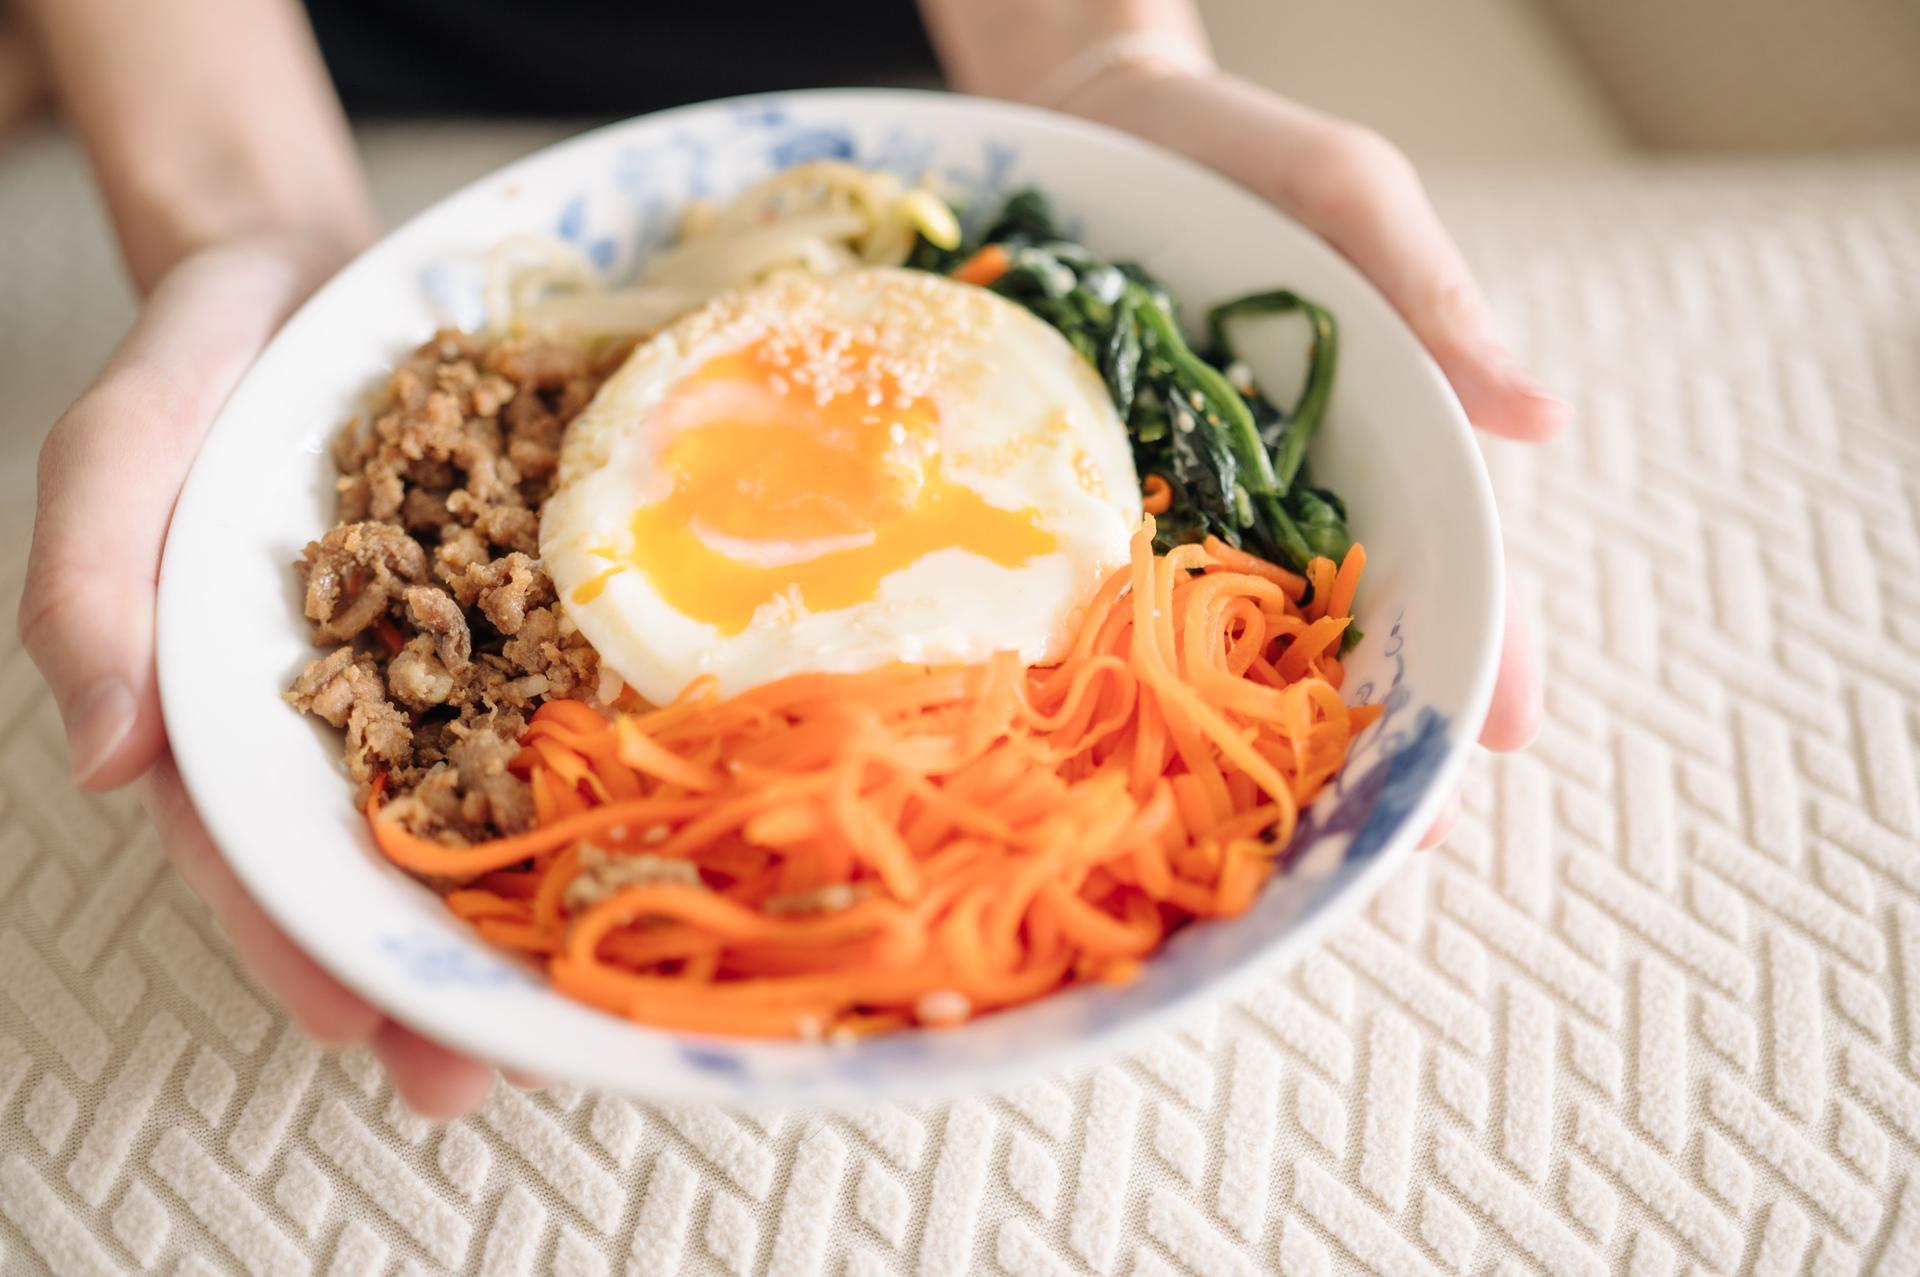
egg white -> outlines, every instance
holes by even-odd
[[[984,290],[921,272],[878,267],[826,277],[791,275],[718,299],[638,347],[572,424],[563,445],[557,489],[542,511],[541,554],[565,609],[610,668],[651,702],[664,703],[700,675],[714,675],[725,695],[800,672],[854,672],[891,662],[976,663],[1010,649],[1032,664],[1062,653],[1083,607],[1108,573],[1125,563],[1141,504],[1129,441],[1099,375],[1056,330],[1018,306]],[[638,566],[613,572],[604,551],[629,549],[633,511],[664,498],[668,482],[653,460],[660,455],[658,408],[677,383],[717,356],[747,347],[770,333],[819,323],[822,318],[859,328],[872,345],[917,362],[926,395],[938,409],[943,475],[1004,510],[1036,510],[1055,548],[1014,568],[959,549],[938,549],[883,577],[873,599],[833,611],[808,611],[790,599],[761,606],[743,631],[729,635],[670,606]],[[733,547],[709,536],[706,543],[748,563],[807,558],[825,548],[799,543]]]

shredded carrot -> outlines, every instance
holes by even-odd
[[[1326,607],[1326,615],[1338,617],[1350,617],[1353,602],[1359,579],[1366,562],[1366,554],[1363,546],[1357,543],[1350,547],[1339,568],[1330,590]]]
[[[1312,621],[1326,617],[1338,568],[1329,558],[1315,557],[1307,564],[1307,580],[1312,594],[1305,604],[1305,615]]]
[[[448,906],[491,941],[544,964],[559,991],[640,1022],[690,1032],[840,1039],[912,1026],[945,1026],[1080,982],[1126,983],[1173,930],[1193,920],[1245,913],[1275,870],[1301,810],[1344,765],[1350,742],[1385,711],[1342,701],[1338,652],[1366,555],[1356,544],[1340,565],[1315,559],[1304,578],[1215,540],[1155,555],[1151,515],[1134,537],[1130,562],[1101,586],[1060,662],[1024,669],[1009,653],[972,668],[899,665],[857,674],[798,674],[722,700],[704,679],[664,707],[627,703],[611,714],[577,701],[551,700],[535,711],[512,769],[532,784],[536,824],[527,832],[464,847],[414,834],[377,781],[367,811],[376,843],[393,862],[442,886]]]
[[[989,286],[1007,272],[1012,263],[1011,255],[1004,245],[993,243],[982,247],[954,270],[951,277],[957,281],[983,287]]]
[[[390,656],[399,654],[405,646],[405,639],[390,619],[383,615],[375,619],[372,628]]]
[[[1278,585],[1293,603],[1298,604],[1305,596],[1309,584],[1305,578],[1221,541],[1218,537],[1208,536],[1203,546],[1214,563],[1207,569],[1259,576]]]
[[[1157,474],[1148,474],[1142,481],[1142,508],[1145,513],[1151,515],[1159,515],[1164,513],[1171,507],[1172,491],[1170,484],[1164,477]]]

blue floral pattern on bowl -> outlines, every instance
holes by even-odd
[[[416,930],[384,937],[381,948],[391,957],[397,968],[409,978],[429,987],[531,985],[535,981],[528,973],[503,960],[482,955],[471,947],[450,942],[445,936]]]

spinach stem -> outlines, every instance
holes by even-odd
[[[1304,460],[1308,444],[1324,417],[1332,390],[1338,355],[1338,330],[1332,315],[1323,307],[1289,290],[1273,290],[1241,297],[1214,309],[1209,316],[1210,337],[1217,353],[1229,360],[1236,357],[1227,329],[1228,320],[1248,315],[1288,313],[1297,310],[1305,313],[1311,328],[1308,377],[1287,419],[1286,428],[1274,452],[1273,469],[1279,492],[1289,492]]]
[[[1192,352],[1169,313],[1136,284],[1130,288],[1137,313],[1158,342],[1169,362],[1192,382],[1213,409],[1240,464],[1256,482],[1246,484],[1252,496],[1275,497],[1281,490],[1268,452],[1261,440],[1250,410],[1223,375]]]

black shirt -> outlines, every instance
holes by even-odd
[[[835,0],[831,4],[746,0],[653,4],[624,0],[309,0],[309,12],[326,62],[348,110],[357,114],[443,114],[574,116],[623,116],[713,97],[800,87],[913,81],[934,74],[934,58],[912,0]]]

